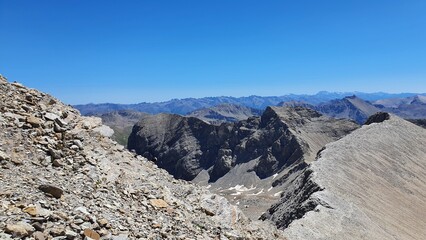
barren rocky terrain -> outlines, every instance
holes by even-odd
[[[248,120],[214,126],[196,118],[170,114],[148,115],[142,118],[134,128],[129,139],[128,147],[151,160],[155,161],[158,166],[165,169],[177,178],[189,180],[208,187],[213,191],[226,197],[235,204],[242,206],[244,211],[252,218],[257,219],[270,205],[278,200],[282,189],[280,182],[282,177],[293,174],[315,159],[317,152],[327,143],[332,142],[346,135],[358,127],[356,123],[344,119],[338,120],[324,116],[313,110],[297,107],[268,107],[261,117],[253,117]]]
[[[295,179],[289,179],[284,184],[287,189],[283,192],[281,202],[274,205],[262,218],[270,219],[283,229],[289,239],[426,239],[426,220],[424,216],[426,209],[426,145],[422,144],[426,141],[426,130],[395,116],[383,113],[371,117],[370,123],[337,141],[326,145],[325,150],[321,151],[317,159]]]
[[[9,83],[1,76],[0,84],[0,239],[112,239],[116,240],[135,239],[277,239],[282,238],[282,233],[267,223],[250,221],[238,208],[230,204],[225,198],[211,193],[206,189],[182,180],[177,180],[151,162],[126,150],[120,145],[110,139],[111,129],[101,124],[100,118],[90,117],[81,117],[78,111],[54,98],[36,90],[27,88],[18,83]]]

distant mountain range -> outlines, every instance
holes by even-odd
[[[296,107],[303,107],[312,109],[330,117],[350,119],[360,124],[364,123],[368,117],[377,112],[387,112],[395,114],[406,119],[426,119],[426,96],[422,95],[413,95],[409,97],[399,98],[391,98],[381,99],[371,102],[354,95],[350,96],[346,96],[340,99],[333,99],[315,105],[301,100],[291,100],[278,103],[277,106]],[[112,105],[115,108],[120,108],[141,106],[137,104],[131,105],[105,104],[97,105],[80,105],[80,110],[87,115],[94,115],[102,118],[104,123],[114,129],[113,139],[123,145],[127,145],[127,139],[134,125],[143,117],[150,113],[145,113],[134,110],[115,110],[105,113]],[[221,103],[219,105],[208,107],[204,107],[185,114],[179,114],[188,117],[194,117],[214,125],[219,125],[226,122],[236,122],[247,119],[254,116],[260,116],[264,110],[231,103]],[[182,100],[171,100],[176,103],[185,101],[192,107],[206,105],[206,98],[200,99],[192,99],[190,104],[190,99]],[[173,109],[171,102],[166,111],[179,112],[184,108]],[[341,94],[322,93],[317,95],[332,97]],[[419,125],[424,126],[424,121],[413,121],[412,122]],[[257,102],[261,102],[266,103],[265,99],[258,97]],[[213,101],[207,104],[212,104],[214,99],[219,101],[219,98],[208,98]],[[391,95],[378,94],[374,96],[389,96]],[[152,107],[161,103],[151,103]],[[156,111],[160,111],[161,108],[157,106]],[[232,98],[221,98],[222,102],[226,99]],[[320,99],[313,96],[311,99]],[[252,97],[253,103],[256,97]],[[370,94],[370,99],[374,97]],[[396,94],[399,96],[404,94]]]
[[[83,115],[95,115],[122,110],[130,110],[154,114],[161,113],[172,113],[184,115],[199,109],[213,107],[222,104],[231,104],[240,105],[256,109],[264,110],[268,106],[275,106],[282,102],[299,101],[314,105],[336,99],[340,99],[349,96],[355,95],[362,99],[373,102],[379,100],[393,98],[403,98],[412,97],[419,94],[413,93],[397,93],[395,94],[379,92],[375,93],[351,92],[332,92],[322,91],[312,95],[303,94],[299,95],[295,94],[291,94],[280,96],[273,96],[263,97],[259,96],[237,97],[214,97],[196,98],[174,99],[163,102],[128,104],[121,104],[109,103],[74,105]]]
[[[239,105],[231,104],[220,104],[220,105],[208,108],[204,108],[191,112],[185,116],[191,117],[195,117],[211,124],[218,125],[225,122],[235,122],[248,119],[249,117],[256,116],[260,116],[262,113],[262,111],[257,109],[247,107]]]
[[[348,96],[341,99],[337,99],[328,101],[317,105],[312,105],[304,102],[298,101],[285,102],[278,104],[281,106],[288,106],[293,107],[297,106],[309,108],[317,111],[328,116],[335,118],[341,118],[350,119],[355,121],[360,124],[362,124],[367,120],[369,116],[381,111],[380,109],[375,106],[371,103],[354,95],[352,96]]]
[[[416,96],[405,97],[407,98],[385,99],[374,101],[374,105],[382,111],[389,112],[393,113],[403,118],[410,119],[417,119],[426,118],[426,96],[422,95],[414,95]]]

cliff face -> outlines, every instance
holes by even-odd
[[[426,141],[426,130],[412,124],[395,116],[384,113],[380,113],[370,118],[369,123],[338,141],[328,144],[315,161],[307,168],[299,173],[297,179],[288,179],[282,182],[284,189],[281,202],[274,205],[261,218],[273,220],[283,230],[290,239],[426,239],[426,221],[423,215],[426,210],[426,174],[424,170],[426,166],[426,146],[422,143]]]
[[[268,239],[281,238],[280,232],[268,224],[248,220],[239,209],[232,205],[223,197],[212,194],[206,189],[181,180],[177,180],[151,162],[126,150],[120,145],[110,139],[111,129],[102,125],[101,119],[93,117],[81,117],[77,110],[63,104],[59,100],[33,89],[29,89],[17,83],[9,83],[0,75],[0,239],[101,239],[154,239],[169,238],[180,239],[191,238],[216,239],[220,238],[237,239]]]
[[[150,159],[154,159],[159,167],[164,168],[176,177],[191,180],[197,176],[203,169],[208,171],[210,182],[215,181],[231,170],[234,166],[254,160],[256,161],[252,168],[247,170],[255,172],[258,177],[262,179],[277,173],[285,167],[304,160],[309,161],[313,160],[317,151],[324,145],[341,137],[357,128],[357,124],[344,120],[337,120],[325,117],[312,110],[301,108],[290,108],[268,107],[260,118],[252,118],[232,124],[224,124],[217,126],[207,124],[195,118],[188,118],[176,115],[163,114],[145,117],[134,127],[129,139],[128,149],[133,149],[138,153]]]

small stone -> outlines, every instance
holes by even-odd
[[[89,222],[85,222],[81,224],[80,227],[81,230],[87,229],[92,227],[92,224]]]
[[[53,159],[60,159],[62,156],[62,151],[53,149],[54,148],[49,148],[49,152]]]
[[[60,198],[63,194],[63,190],[55,186],[49,185],[40,185],[39,188],[39,190],[43,191],[43,192],[51,195],[56,198]]]
[[[45,240],[47,239],[44,233],[40,231],[35,231],[37,232],[34,232],[32,236],[33,236],[34,240]]]
[[[83,213],[87,215],[90,215],[90,213],[88,212],[86,207],[81,206],[74,209],[76,210],[73,211],[78,212],[79,212]]]
[[[58,124],[55,122],[54,125],[54,131],[58,133],[62,133],[66,131],[66,128],[62,127]]]
[[[60,127],[65,127],[68,123],[63,120],[59,118],[56,118],[55,121]]]
[[[60,167],[64,166],[64,163],[62,159],[55,159],[54,161],[53,159],[52,165],[55,167]]]
[[[99,236],[108,236],[106,235],[110,234],[108,230],[104,229],[102,229],[97,232],[101,235]]]
[[[23,212],[30,214],[32,216],[37,216],[37,208],[32,206],[31,207],[27,207],[23,209]]]
[[[169,206],[164,200],[160,199],[151,199],[149,200],[151,205],[155,207],[161,208],[165,208]]]
[[[30,116],[26,118],[26,122],[30,124],[33,127],[40,127],[42,123],[42,120],[34,116]]]
[[[98,240],[100,239],[100,235],[95,231],[90,229],[85,229],[84,231],[84,235],[89,238],[91,239]]]
[[[43,232],[45,229],[41,223],[40,222],[36,222],[31,225],[38,231]]]
[[[12,158],[10,161],[16,165],[22,165],[23,163],[23,161],[19,158]]]
[[[75,224],[79,225],[85,222],[83,221],[85,220],[78,218],[80,219],[75,219],[74,222]]]
[[[83,149],[83,145],[81,141],[79,140],[74,140],[73,143],[77,146],[78,146],[81,151]]]
[[[150,226],[153,228],[161,228],[161,224],[157,223],[155,223]]]
[[[10,159],[10,156],[4,152],[0,150],[0,161],[6,160],[4,161],[6,161]]]
[[[7,224],[5,230],[5,232],[10,234],[14,237],[20,237],[22,238],[28,236],[32,233],[33,233],[35,229],[29,224],[24,222],[20,222],[16,224]]]
[[[48,113],[45,114],[45,119],[48,120],[53,121],[58,118],[59,118],[59,116],[53,113],[48,112]]]
[[[57,237],[55,236],[64,236],[65,234],[65,227],[62,225],[58,225],[60,226],[56,226],[49,230],[51,231],[49,231],[50,235]]]
[[[77,237],[78,235],[79,234],[71,230],[66,230],[65,233],[65,237],[66,235],[68,239],[73,239]]]
[[[97,222],[98,223],[100,227],[104,227],[108,224],[108,220],[104,218],[100,219],[98,219]]]

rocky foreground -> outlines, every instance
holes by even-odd
[[[108,137],[112,134],[110,128],[103,126],[99,118],[81,117],[78,111],[50,96],[33,89],[29,89],[17,83],[9,83],[1,76],[0,86],[0,239],[113,239],[117,240],[138,239],[280,239],[283,233],[265,223],[251,221],[244,216],[239,209],[229,204],[225,198],[212,194],[207,190],[182,180],[177,180],[151,162],[126,150]]]

